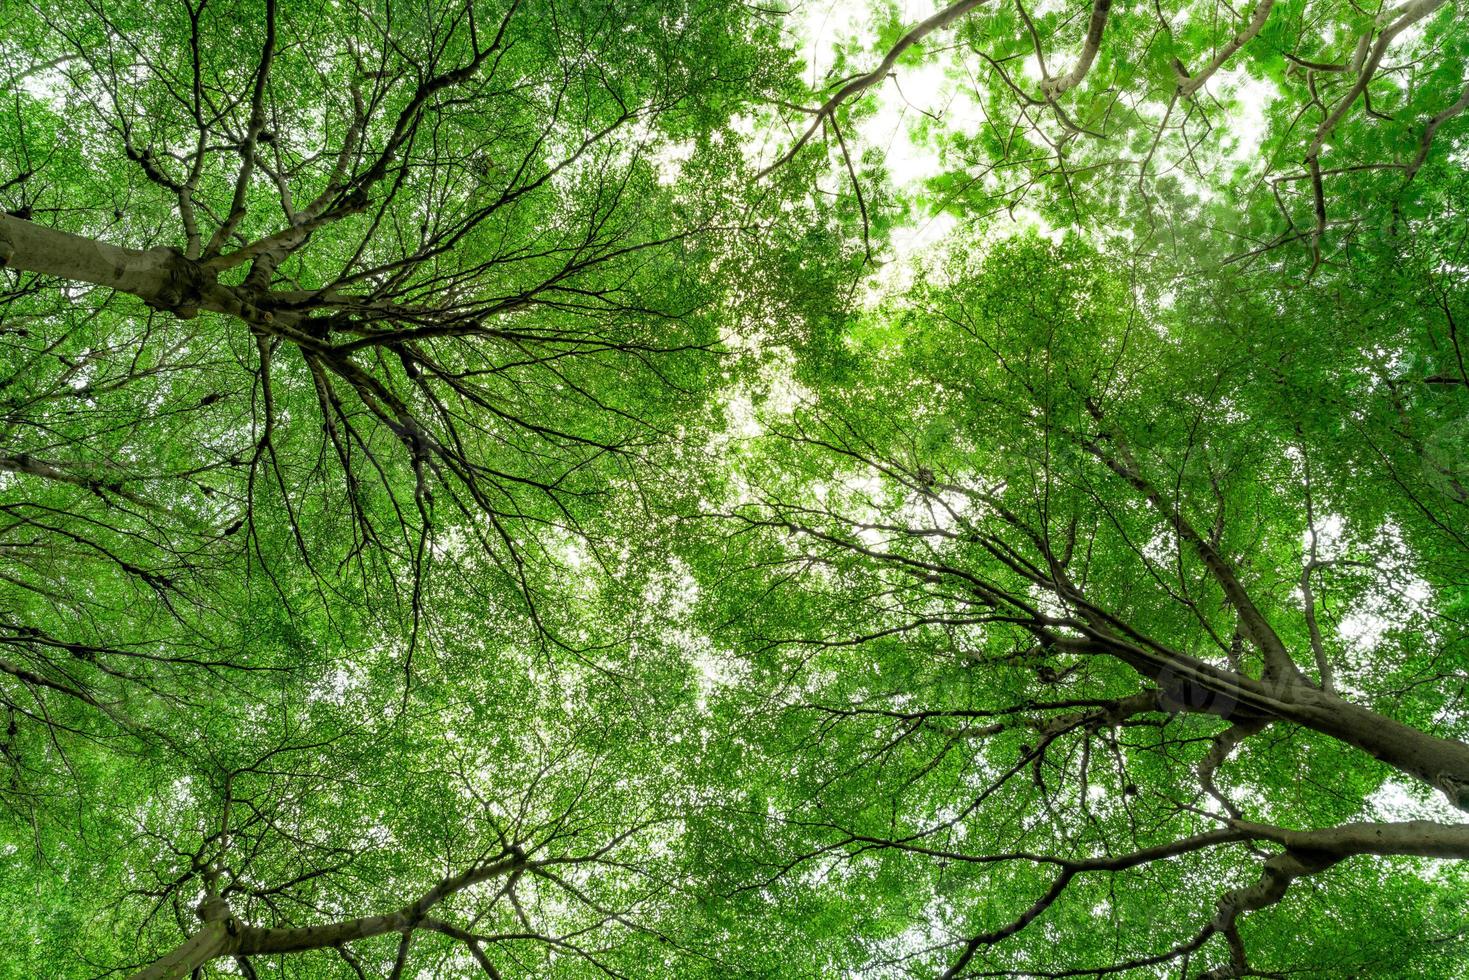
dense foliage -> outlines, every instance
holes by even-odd
[[[1469,33],[1452,2],[1006,3],[853,7],[854,33],[826,52],[806,30],[836,13],[717,2],[179,0],[0,4],[0,831],[0,977],[915,976],[1459,976],[1469,946],[1469,371],[1466,366]],[[894,140],[911,140],[932,166],[919,180],[888,163]],[[948,229],[929,247],[912,246],[917,227]],[[897,102],[915,124],[881,131]]]

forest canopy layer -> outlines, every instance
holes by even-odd
[[[371,977],[1456,977],[1469,955],[1469,339],[1469,28],[1452,0],[834,2],[467,0],[0,0],[0,978]]]

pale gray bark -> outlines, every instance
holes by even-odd
[[[494,860],[483,862],[458,875],[445,878],[419,898],[392,912],[303,927],[261,928],[243,924],[234,919],[225,903],[216,897],[205,900],[200,909],[203,926],[178,947],[132,975],[130,980],[181,980],[203,964],[220,957],[284,954],[336,947],[346,943],[396,932],[409,932],[422,926],[429,910],[445,898],[475,884],[514,873],[528,866],[527,858],[517,848]]]
[[[174,253],[167,249],[140,250],[121,247],[45,227],[26,220],[0,213],[0,266],[108,288],[133,295],[152,302],[167,288]]]

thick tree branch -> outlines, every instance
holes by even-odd
[[[988,0],[959,0],[909,29],[888,51],[880,63],[873,70],[844,82],[823,104],[809,111],[814,118],[804,132],[788,150],[758,174],[757,179],[763,178],[783,166],[796,156],[842,104],[884,80],[902,55],[930,34],[947,27],[971,11],[984,4]]]
[[[392,912],[303,927],[257,927],[240,924],[225,911],[205,918],[205,925],[178,948],[131,976],[131,980],[179,980],[213,958],[229,955],[249,956],[285,954],[336,947],[355,941],[396,932],[409,933],[422,926],[427,913],[442,900],[480,882],[510,875],[528,866],[526,854],[514,848],[495,859],[478,863],[456,876],[443,879],[417,899]]]
[[[1080,83],[1086,77],[1099,51],[1111,6],[1112,0],[1094,0],[1087,31],[1077,62],[1067,74],[1042,82],[1042,91],[1045,101],[1051,102]]]

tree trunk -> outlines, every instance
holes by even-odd
[[[169,283],[173,253],[168,249],[136,250],[113,245],[49,228],[7,215],[0,215],[0,265],[63,279],[106,287],[154,302]]]
[[[1398,770],[1437,789],[1458,809],[1469,811],[1469,744],[1456,739],[1441,737],[1403,723],[1318,688],[1298,675],[1255,679],[1182,654],[1163,654],[1112,634],[1084,640],[1053,639],[1058,646],[1086,653],[1102,653],[1116,658],[1159,685],[1176,710],[1216,714],[1225,718],[1254,717],[1276,719],[1316,731],[1359,749]]]
[[[225,902],[217,897],[201,906],[201,916],[207,916],[204,926],[178,947],[131,976],[128,980],[179,980],[207,961],[225,955],[249,956],[293,953],[338,946],[361,939],[419,928],[428,910],[445,898],[475,884],[498,877],[518,874],[527,867],[526,857],[519,847],[510,847],[500,858],[470,867],[459,874],[441,880],[417,900],[393,912],[337,921],[314,926],[263,928],[244,925],[231,915]]]
[[[1291,692],[1289,720],[1327,735],[1367,752],[1379,760],[1440,790],[1455,807],[1469,811],[1469,744],[1454,739],[1439,737],[1314,688],[1298,687]]]
[[[346,943],[412,928],[416,923],[403,909],[392,913],[346,920],[319,925],[288,928],[263,928],[239,925],[235,919],[209,922],[177,948],[131,976],[128,980],[181,980],[194,969],[215,958],[232,955],[245,956],[295,953],[337,946]]]
[[[151,307],[169,311],[182,318],[190,318],[202,309],[251,320],[253,311],[248,301],[233,288],[219,284],[215,271],[166,246],[140,251],[53,229],[0,213],[0,266],[107,288],[138,297]]]
[[[208,961],[234,952],[241,936],[231,935],[225,921],[213,921],[207,923],[180,946],[133,975],[129,980],[181,980]]]

